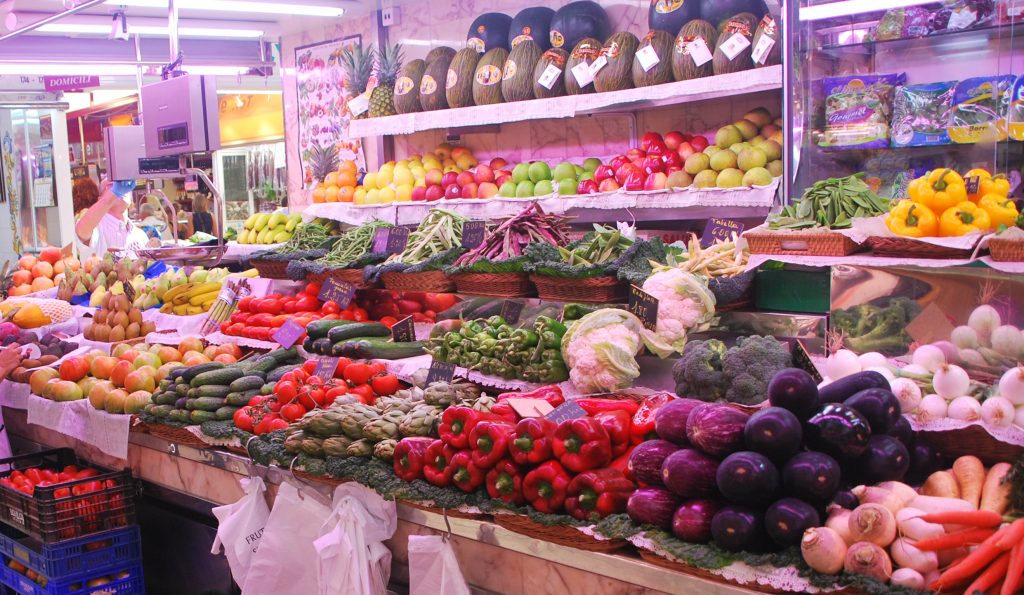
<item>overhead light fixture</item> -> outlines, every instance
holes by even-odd
[[[116,40],[114,39],[127,41],[129,37],[127,21],[125,13],[122,11],[118,11],[113,15],[109,39]]]
[[[176,0],[177,9],[229,12],[275,14],[281,14],[301,16],[340,17],[345,13],[345,9],[338,6],[332,6],[325,4],[296,4],[284,2],[262,2],[247,0]],[[107,0],[106,5],[152,8],[167,8],[167,0]]]
[[[102,76],[135,75],[137,66],[128,64],[88,64],[82,63],[74,64],[20,63],[12,62],[10,63],[0,63],[0,75],[67,75],[81,73],[84,69],[88,69],[89,74],[96,76]]]
[[[926,0],[844,0],[799,8],[799,21],[811,21],[843,17],[907,7],[932,3]]]
[[[209,28],[198,27],[178,27],[178,36],[187,37],[256,39],[265,35],[265,31],[253,29]],[[111,26],[95,24],[76,24],[64,22],[62,23],[52,23],[39,27],[36,31],[46,33],[54,33],[84,35],[111,35]],[[165,26],[139,25],[129,25],[128,30],[129,34],[160,36],[169,36],[169,29]],[[114,19],[114,26],[118,28],[118,19]]]

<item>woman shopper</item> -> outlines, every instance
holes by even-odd
[[[104,182],[102,191],[97,201],[83,213],[76,224],[76,239],[79,243],[83,258],[90,254],[102,258],[110,249],[132,251],[147,247],[149,239],[145,232],[131,223],[127,214],[132,189],[136,186],[134,181],[126,181],[110,182],[109,180]]]

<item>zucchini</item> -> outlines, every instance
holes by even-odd
[[[385,337],[390,336],[391,332],[385,325],[378,323],[356,323],[333,328],[328,333],[327,337],[332,345],[342,341],[365,337]]]
[[[227,386],[232,382],[246,375],[242,370],[236,367],[227,367],[219,369],[213,370],[202,373],[193,377],[189,385],[194,388],[206,385],[222,385]]]
[[[186,410],[182,409],[172,409],[168,414],[167,419],[178,422],[187,423],[190,421],[190,412]]]
[[[240,408],[233,406],[225,406],[219,408],[214,412],[217,420],[232,420],[234,413]]]
[[[225,406],[225,398],[207,397],[203,397],[190,400],[188,404],[191,410],[214,411]]]
[[[232,392],[244,392],[249,390],[261,388],[265,382],[264,378],[259,375],[250,375],[238,379],[230,383],[229,387]]]
[[[309,323],[306,328],[307,337],[314,340],[327,337],[330,331],[336,328],[358,324],[354,321],[344,320],[317,320]]]
[[[221,369],[225,367],[225,364],[218,362],[211,362],[183,368],[184,371],[178,376],[184,383],[190,383],[195,377],[207,372]],[[172,371],[176,370],[181,368],[174,368]]]
[[[158,405],[173,405],[178,398],[178,395],[173,391],[166,391],[152,395],[152,403]]]
[[[380,339],[366,338],[368,339],[357,339],[345,342],[341,350],[342,356],[354,359],[385,359],[392,360],[403,359],[423,355],[425,342],[420,341],[397,343]]]
[[[259,391],[261,395],[271,395],[276,384],[277,383],[271,382],[267,382],[269,383],[263,385]]]
[[[209,421],[217,421],[218,419],[216,415],[212,411],[198,410],[193,410],[190,414],[190,422],[193,424],[200,424]]]
[[[170,413],[173,409],[173,405],[169,405],[163,404],[159,405],[153,404],[153,405],[150,411],[151,415],[158,418],[167,418]]]
[[[260,391],[258,390],[250,390],[239,392],[232,392],[225,397],[225,404],[238,407],[247,405],[253,396],[259,395]]]
[[[309,350],[312,353],[319,355],[330,355],[332,343],[329,339],[325,337],[313,341]]]

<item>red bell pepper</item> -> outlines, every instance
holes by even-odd
[[[657,435],[655,431],[655,416],[658,409],[667,403],[677,398],[669,393],[658,393],[645,398],[633,416],[631,431],[631,443],[636,444],[649,440],[656,439]]]
[[[426,456],[428,448],[434,440],[428,437],[406,437],[399,441],[394,449],[393,462],[394,471],[397,476],[405,481],[410,482],[424,477],[424,466],[429,461]]]
[[[496,398],[500,402],[511,398],[540,399],[547,401],[553,407],[557,407],[565,402],[562,391],[558,385],[548,385],[529,392],[521,393],[523,392],[505,393],[501,394]]]
[[[632,481],[634,480],[628,466],[630,456],[636,447],[635,445],[630,445],[626,451],[612,461],[608,466],[609,468],[616,469],[622,472],[626,477]]]
[[[516,426],[514,434],[509,444],[509,453],[513,460],[520,465],[535,465],[552,458],[552,444],[554,431],[557,426],[551,420],[544,418],[528,418],[520,421]]]
[[[476,424],[470,433],[469,440],[470,450],[473,462],[480,469],[489,469],[493,467],[508,454],[508,444],[516,426],[503,421],[484,420]]]
[[[452,457],[450,464],[452,471],[452,483],[461,490],[468,493],[473,491],[480,487],[484,482],[485,478],[484,471],[478,468],[472,461],[471,453],[465,450],[457,453]]]
[[[599,412],[592,417],[598,420],[608,433],[611,441],[612,449],[612,456],[617,457],[627,450],[630,445],[631,434],[630,433],[632,423],[630,414],[623,410]]]
[[[569,474],[559,462],[552,460],[544,463],[528,473],[523,480],[523,496],[531,506],[542,513],[557,513],[562,507],[570,480]]]
[[[492,498],[517,505],[523,504],[524,500],[522,490],[523,472],[521,468],[509,460],[501,460],[486,475],[486,486],[488,493]]]
[[[441,440],[454,448],[461,449],[468,448],[470,434],[476,424],[483,420],[505,419],[501,416],[475,410],[470,407],[462,406],[450,407],[444,411],[438,430]]]
[[[585,398],[579,399],[573,401],[588,413],[587,414],[592,416],[600,412],[607,411],[627,411],[631,417],[636,412],[639,407],[638,403],[630,399]]]
[[[610,437],[601,422],[593,418],[577,418],[560,422],[555,431],[552,447],[554,456],[569,470],[577,473],[606,466],[612,459],[612,451]]]
[[[457,451],[438,439],[432,441],[424,456],[425,460],[423,468],[424,478],[430,483],[436,486],[443,487],[448,487],[451,483],[453,471],[451,464],[451,460],[457,452]]]
[[[565,507],[571,516],[581,520],[594,520],[625,511],[627,502],[637,486],[616,469],[605,468],[585,472],[576,476],[569,484]]]
[[[493,405],[490,410],[489,413],[500,418],[509,423],[514,424],[519,418],[515,411],[507,402],[498,402]]]

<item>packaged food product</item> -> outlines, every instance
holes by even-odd
[[[997,3],[997,24],[1004,25],[1018,23],[1024,21],[1024,0],[1004,0]]]
[[[941,145],[950,144],[948,125],[956,81],[949,81],[918,85],[905,85],[896,88],[893,106],[892,131],[892,146],[897,147]]]
[[[1008,111],[1008,135],[1015,140],[1024,140],[1024,74],[1015,81],[1010,94],[1010,103]]]
[[[894,88],[905,81],[905,74],[863,75],[826,78],[824,86],[825,102],[825,129],[820,144],[826,147],[859,148],[884,148],[889,146],[891,112]]]
[[[993,23],[995,16],[995,0],[957,0],[946,4],[932,14],[928,24],[930,34],[961,30],[989,25]]]
[[[959,82],[955,89],[949,121],[949,135],[953,142],[963,144],[976,143],[980,141],[1001,141],[1007,139],[1007,122],[1006,118],[1010,101],[1010,92],[1016,78],[1012,75],[998,75],[970,78]]]
[[[932,13],[922,7],[912,7],[891,9],[886,12],[880,20],[874,31],[874,40],[881,41],[922,37],[929,34],[929,21]]]

